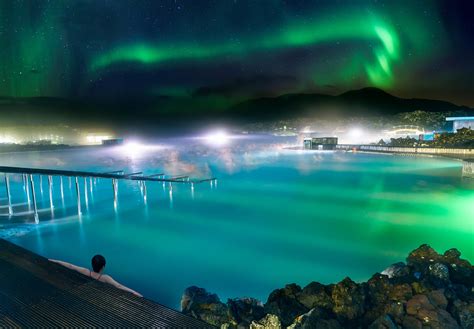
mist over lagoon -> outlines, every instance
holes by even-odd
[[[460,178],[461,162],[451,159],[372,154],[357,154],[326,151],[296,151],[285,148],[296,143],[296,137],[243,136],[218,146],[197,138],[174,138],[140,144],[136,143],[113,147],[97,147],[68,150],[2,154],[3,165],[21,163],[25,166],[103,172],[121,169],[127,172],[143,171],[144,175],[164,171],[170,176],[185,175],[198,179],[212,177],[219,179],[214,187],[208,183],[196,184],[193,192],[187,185],[174,184],[172,189],[159,183],[147,183],[147,200],[135,182],[118,182],[118,206],[114,208],[112,185],[106,179],[85,187],[80,181],[83,215],[77,216],[75,188],[65,180],[62,198],[57,177],[53,181],[53,207],[51,211],[46,178],[40,190],[38,177],[36,186],[40,220],[38,225],[28,225],[30,215],[20,215],[28,209],[20,177],[11,178],[13,201],[17,215],[2,223],[2,237],[45,256],[64,259],[86,266],[89,255],[99,252],[106,254],[110,262],[109,271],[122,282],[144,292],[146,297],[157,299],[171,307],[178,307],[180,293],[189,285],[202,285],[224,297],[252,295],[262,299],[275,287],[292,281],[304,285],[317,276],[322,283],[336,282],[349,275],[356,280],[365,280],[373,273],[395,262],[421,243],[427,243],[443,251],[455,243],[466,259],[473,260],[471,228],[469,218],[472,213],[473,181]],[[142,269],[138,274],[134,269],[138,266]]]

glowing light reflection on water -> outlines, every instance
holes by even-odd
[[[78,218],[75,187],[70,180],[61,184],[60,177],[53,177],[52,199],[41,191],[46,181],[35,177],[40,223],[35,226],[27,212],[31,209],[21,177],[12,176],[10,180],[15,216],[8,220],[6,199],[2,199],[0,224],[3,237],[47,257],[63,259],[85,266],[94,253],[104,254],[108,260],[107,272],[151,298],[175,308],[186,286],[199,285],[219,294],[222,299],[239,296],[252,296],[265,299],[273,289],[292,282],[304,285],[313,280],[325,283],[337,281],[348,275],[357,280],[361,280],[393,263],[404,259],[409,251],[424,243],[429,243],[440,252],[456,246],[468,260],[474,261],[473,239],[474,181],[460,178],[461,163],[455,160],[367,154],[297,152],[283,149],[273,141],[249,141],[215,148],[172,141],[155,148],[144,148],[145,152],[133,152],[132,156],[114,149],[82,149],[65,151],[20,153],[0,156],[2,165],[27,166],[97,171],[103,172],[120,169],[130,172],[142,171],[146,174],[164,172],[170,175],[187,175],[200,178],[217,177],[219,184],[207,183],[191,185],[149,183],[145,186],[133,182],[119,181],[117,185],[117,199],[115,203],[112,183],[105,179],[79,182],[82,215]]]

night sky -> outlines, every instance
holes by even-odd
[[[401,97],[418,97],[448,100],[460,105],[474,106],[474,6],[471,1],[363,1],[233,0],[107,1],[99,0],[77,1],[15,1],[1,0],[0,5],[0,96],[26,97],[45,96],[79,99],[99,99],[103,101],[122,99],[135,99],[161,96],[192,97],[215,95],[232,100],[300,92],[315,92],[333,94],[368,86],[378,87]]]

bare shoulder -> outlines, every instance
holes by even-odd
[[[111,283],[116,281],[109,275],[105,274],[101,276],[100,281],[106,282],[107,283]]]

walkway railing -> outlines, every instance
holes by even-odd
[[[449,154],[461,155],[470,156],[474,156],[474,148],[471,149],[467,148],[444,148],[422,147],[402,147],[388,146],[374,145],[342,144],[338,144],[335,149],[342,150],[349,150],[372,151],[380,152],[399,153],[407,153],[430,154],[438,154],[442,155]]]
[[[63,195],[63,177],[74,178],[77,198],[77,202],[78,214],[81,215],[81,200],[79,182],[79,178],[84,178],[85,197],[87,198],[87,180],[92,188],[92,179],[111,179],[114,197],[114,205],[117,205],[118,180],[122,180],[137,181],[143,194],[144,200],[147,198],[146,182],[162,182],[164,187],[166,183],[172,190],[172,184],[189,184],[193,193],[195,184],[210,182],[212,188],[217,184],[217,179],[213,177],[204,179],[190,179],[188,175],[170,176],[160,173],[151,174],[146,176],[141,172],[126,173],[122,170],[99,173],[95,172],[47,169],[0,166],[0,173],[4,173],[9,215],[13,215],[9,175],[14,174],[22,176],[24,187],[27,195],[28,205],[32,201],[35,222],[39,224],[39,219],[36,199],[35,184],[33,176],[38,174],[41,184],[42,176],[47,176],[51,202],[51,208],[53,208],[52,199],[52,194],[53,176],[58,176],[60,179],[61,194]],[[30,188],[31,190],[31,201],[30,200]]]

